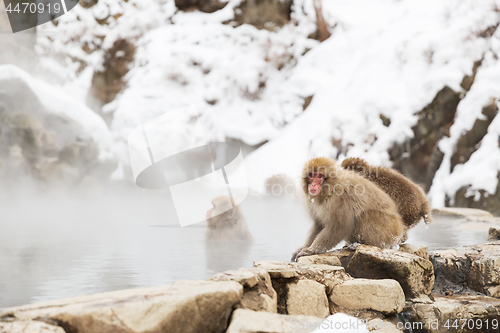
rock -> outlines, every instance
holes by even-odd
[[[461,86],[464,90],[469,91],[475,79],[475,77],[477,73],[477,69],[481,66],[482,62],[482,58],[481,60],[475,61],[473,65],[472,71],[472,75],[465,75],[461,83]]]
[[[457,295],[451,296],[433,295],[435,300],[432,304],[412,303],[405,310],[405,314],[411,321],[412,327],[414,332],[431,332],[435,333],[446,332],[462,333],[463,332],[479,332],[483,333],[492,332],[498,332],[500,311],[500,300],[485,296],[469,296]],[[493,328],[493,320],[495,320],[497,325]],[[486,327],[486,321],[488,321],[488,327]]]
[[[347,270],[353,277],[373,279],[393,279],[399,282],[407,298],[416,297],[421,294],[429,295],[431,291],[434,283],[434,270],[431,262],[415,255],[394,250],[386,249],[381,249],[377,247],[362,245],[357,248],[348,266]]]
[[[430,161],[438,159],[439,154],[437,144],[439,140],[445,136],[449,136],[449,130],[454,121],[455,116],[458,104],[460,101],[460,92],[456,92],[447,86],[446,86],[438,92],[432,102],[417,114],[419,119],[413,128],[413,137],[404,143],[397,143],[388,151],[393,162],[393,167],[416,182],[422,184],[427,193],[434,177],[434,174],[437,169],[435,165],[431,166]]]
[[[275,314],[254,311],[242,309],[238,309],[233,312],[229,326],[226,333],[301,333],[308,333],[319,327],[323,319],[318,317],[297,315],[295,316]]]
[[[409,244],[401,244],[399,248],[399,251],[409,253],[420,257],[426,260],[429,260],[428,246],[424,246]]]
[[[354,249],[350,249],[346,247],[344,247],[344,248],[327,253],[329,256],[333,256],[337,257],[340,261],[342,265],[342,267],[347,268],[348,265],[351,259],[355,252],[355,247]]]
[[[330,302],[330,312],[333,314],[337,314],[339,313],[348,315],[357,318],[366,322],[375,319],[383,319],[385,316],[381,312],[373,310],[367,309],[354,309],[346,307]]]
[[[223,1],[215,0],[175,0],[175,6],[181,10],[191,10],[194,8],[198,9],[203,12],[208,13],[212,13],[223,8],[227,5],[227,0]]]
[[[287,313],[291,315],[304,315],[313,316],[321,318],[326,318],[330,313],[328,300],[326,294],[324,285],[314,281],[308,280],[300,280],[295,283],[291,283],[287,285],[288,289],[286,304],[287,308]]]
[[[84,8],[90,8],[97,4],[98,2],[98,0],[79,0],[79,4]]]
[[[500,240],[500,229],[494,228],[489,228],[488,235],[488,240]]]
[[[342,266],[342,264],[340,260],[338,255],[333,255],[329,253],[315,255],[300,257],[297,262],[300,264],[306,265],[315,264],[327,265],[336,266]]]
[[[282,278],[286,279],[290,278],[298,277],[298,264],[286,261],[268,260],[264,260],[260,261],[254,262],[254,267],[258,267],[262,268],[268,272],[272,279]]]
[[[481,118],[476,119],[471,129],[461,134],[457,142],[452,156],[451,157],[451,171],[452,173],[456,165],[461,164],[465,164],[470,158],[473,153],[478,149],[483,138],[486,134],[490,125],[498,112],[497,102],[496,99],[492,99],[489,104],[482,109],[482,114]],[[463,207],[457,204],[456,207]]]
[[[117,166],[116,159],[111,149],[111,134],[105,122],[90,109],[67,96],[64,92],[32,77],[27,73],[12,65],[1,65],[0,71],[0,159],[5,161],[5,168],[3,175],[14,184],[16,179],[30,177],[42,183],[60,182],[64,185],[76,185],[85,176],[97,177],[101,182],[108,179]]]
[[[432,209],[432,214],[449,215],[461,216],[474,219],[479,218],[488,218],[494,216],[489,212],[481,209],[467,208],[445,207],[442,208],[436,208]]]
[[[346,281],[335,287],[330,295],[330,300],[335,304],[352,309],[368,309],[378,311],[387,315],[400,313],[403,309],[405,304],[405,296],[403,290],[397,281],[388,279],[384,280],[354,279]]]
[[[462,187],[456,192],[454,201],[453,205],[459,207],[467,207],[486,210],[492,213],[493,215],[498,216],[500,215],[500,182],[498,182],[494,193],[490,193],[484,190],[480,190],[474,191],[477,195],[470,195],[470,186],[466,186]],[[500,171],[497,175],[497,178],[500,179]],[[495,222],[499,222],[497,218]]]
[[[287,314],[288,284],[295,283],[300,280],[310,280],[315,281],[324,285],[326,289],[326,293],[329,294],[333,287],[351,278],[345,271],[343,267],[324,265],[305,265],[284,261],[266,260],[255,262],[253,266],[265,269],[271,277],[273,287],[276,291],[278,296],[278,313],[283,314]]]
[[[239,6],[235,7],[234,12],[234,20],[238,25],[245,24],[249,24],[254,26],[259,29],[263,29],[274,30],[275,28],[280,27],[289,22],[291,16],[293,0],[243,0]]]
[[[264,260],[253,263],[255,267],[259,267],[265,269],[270,275],[272,279],[288,279],[293,278],[314,280],[326,286],[326,292],[330,293],[333,287],[341,283],[346,280],[351,279],[343,267],[327,265],[305,265],[298,263],[294,263],[283,261]]]
[[[111,47],[104,49],[104,61],[100,70],[96,70],[93,75],[91,86],[87,100],[87,104],[95,111],[102,116],[108,125],[112,123],[113,116],[113,112],[103,112],[101,107],[113,101],[118,93],[125,87],[124,77],[128,72],[130,68],[129,64],[133,62],[136,48],[132,41],[125,39],[117,39]]]
[[[66,333],[61,327],[48,324],[44,322],[40,321],[22,320],[24,321],[16,321],[4,322],[0,321],[0,333],[6,333]]]
[[[239,302],[243,292],[243,288],[239,283],[232,281],[223,282],[203,281],[180,281],[170,286],[125,290],[27,305],[8,309],[0,313],[0,322],[5,318],[14,318],[18,320],[31,320],[36,318],[48,322],[55,322],[67,332],[164,332],[168,329],[168,333],[201,332],[223,332],[226,328],[233,306]]]
[[[239,303],[234,307],[258,311],[277,313],[277,295],[275,290],[273,289],[270,276],[264,269],[254,268],[251,269],[243,268],[236,271],[228,271],[214,275],[209,281],[234,281],[239,283],[244,287],[243,295]]]
[[[367,322],[367,327],[370,332],[375,333],[403,333],[403,331],[397,328],[397,326],[393,323],[389,321],[380,319],[374,319]],[[402,327],[404,326],[399,325]]]
[[[432,252],[430,258],[435,268],[436,280],[436,287],[433,291],[443,293],[449,289],[453,290],[455,294],[467,292],[469,288],[477,292],[483,293],[489,296],[500,297],[499,289],[500,281],[500,242],[491,242],[480,245],[467,246],[457,249],[451,249]]]

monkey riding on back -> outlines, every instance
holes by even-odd
[[[337,165],[333,160],[326,158],[313,158],[305,164],[302,175],[302,188],[306,198],[306,208],[313,221],[313,225],[311,229],[305,245],[296,250],[292,256],[292,261],[296,261],[299,257],[327,252],[344,239],[348,244],[358,243],[386,248],[392,247],[401,243],[405,229],[395,203],[387,194],[373,183],[357,174],[346,170]]]

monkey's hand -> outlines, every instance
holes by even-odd
[[[306,247],[306,248],[301,249],[301,251],[296,254],[295,257],[295,261],[297,261],[300,257],[314,255],[314,254],[323,253],[312,249],[310,247]]]
[[[298,248],[292,255],[291,261],[294,262],[296,262],[298,258],[297,255],[304,249],[308,247],[306,247],[302,246]]]

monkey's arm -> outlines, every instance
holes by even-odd
[[[311,249],[316,253],[321,253],[325,252],[329,250],[335,246],[341,241],[345,238],[345,235],[338,230],[337,228],[327,227],[320,232],[317,237],[309,247]]]
[[[313,225],[310,230],[308,238],[303,248],[306,247],[310,247],[316,238],[317,236],[324,228],[318,221],[314,221]]]
[[[313,225],[309,231],[309,235],[304,246],[299,247],[292,255],[291,261],[293,262],[297,260],[297,254],[302,251],[302,250],[311,246],[311,245],[314,241],[319,233],[323,230],[323,226],[317,221],[314,221]]]
[[[338,225],[332,222],[320,231],[315,239],[309,247],[304,248],[296,255],[296,259],[300,258],[301,256],[305,256],[317,254],[324,253],[331,249],[344,239],[346,239],[349,234],[352,233],[352,222],[346,223],[344,221],[344,225]]]

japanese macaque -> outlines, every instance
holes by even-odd
[[[327,158],[314,158],[307,162],[303,170],[302,179],[302,188],[306,197],[307,210],[313,221],[309,236],[304,246],[299,248],[292,256],[292,261],[296,261],[299,257],[316,254],[323,253],[331,249],[344,239],[348,244],[357,243],[376,246],[383,248],[390,248],[400,243],[405,229],[395,203],[390,197],[373,183],[355,173],[343,169],[332,160]]]
[[[353,171],[374,183],[392,198],[398,207],[398,211],[407,229],[412,228],[423,219],[426,224],[432,222],[430,211],[430,205],[426,196],[421,187],[395,170],[389,168],[378,166],[370,166],[365,160],[358,158],[347,158],[340,164],[344,169]]]
[[[248,241],[252,241],[253,238],[248,229],[247,224],[238,206],[236,206],[231,198],[224,196],[216,197],[212,202],[213,206],[206,214],[207,223],[206,240],[211,241],[235,242]]]
[[[294,181],[290,177],[281,174],[277,174],[270,177],[266,180],[265,184],[266,194],[271,196],[280,197],[288,196],[289,197],[294,197],[297,190]]]

